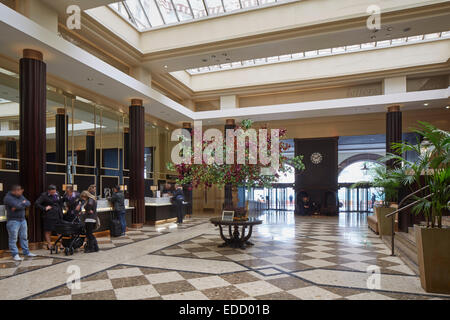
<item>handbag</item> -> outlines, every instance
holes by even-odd
[[[100,220],[98,216],[96,218],[96,223],[95,230],[98,230],[101,226]]]

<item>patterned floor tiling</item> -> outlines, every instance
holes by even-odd
[[[120,265],[85,278],[81,280],[81,288],[71,290],[65,285],[28,298],[33,300],[50,299],[116,300],[161,299],[167,300],[174,299],[228,300],[245,299],[280,300],[339,300],[344,299],[348,300],[405,299],[430,299],[430,296],[384,292],[316,285],[297,278],[289,274],[285,274],[275,279],[266,278],[262,275],[255,276],[255,271],[246,271],[221,275],[216,275],[152,268]]]
[[[15,261],[10,257],[5,257],[0,259],[0,280],[17,275],[39,269],[47,267],[61,263],[67,261],[66,259],[50,257],[37,256],[32,258],[26,258],[21,261]]]
[[[33,295],[28,299],[122,299],[131,300],[140,299],[159,300],[180,299],[225,300],[241,299],[246,300],[287,300],[298,299],[331,300],[450,299],[449,296],[428,295],[422,291],[418,277],[397,257],[392,257],[382,241],[367,229],[367,225],[345,225],[341,220],[326,217],[295,218],[295,223],[283,224],[264,224],[255,228],[251,241],[255,244],[244,250],[217,246],[222,243],[217,228],[208,223],[207,218],[198,217],[187,220],[184,225],[145,226],[140,230],[132,230],[122,242],[109,239],[112,249],[122,250],[126,244],[153,238],[166,233],[179,232],[186,240],[179,242],[173,241],[158,251],[149,251],[143,259],[121,264],[89,275],[81,280],[81,288],[71,290],[64,285]],[[366,284],[367,270],[376,266],[388,285],[378,290],[368,290]],[[221,260],[239,268],[234,272],[226,269],[202,268],[203,263],[221,263]],[[186,237],[189,228],[204,224],[192,237]],[[166,267],[158,263],[158,258],[168,262]],[[150,263],[154,257],[156,264]],[[190,261],[190,265],[186,267],[186,261]]]
[[[185,219],[183,224],[177,224],[173,223],[165,224],[157,226],[152,226],[146,225],[142,228],[138,229],[131,229],[131,228],[127,231],[125,236],[115,237],[98,237],[97,239],[100,250],[109,250],[145,240],[151,239],[159,236],[165,234],[173,232],[178,232],[186,229],[192,227],[199,225],[208,221],[206,218],[197,218],[193,218]]]
[[[164,249],[152,254],[213,260],[233,261],[246,267],[253,268],[259,268],[269,266],[280,266],[291,271],[297,271],[314,268],[328,268],[347,271],[366,271],[369,265],[379,266],[381,273],[405,275],[410,275],[414,273],[397,257],[391,257],[385,253],[379,253],[380,248],[369,245],[360,246],[349,243],[335,243],[315,240],[308,238],[308,240],[300,243],[293,243],[289,240],[262,240],[256,236],[252,241],[255,245],[246,249],[222,248],[218,247],[223,241],[219,238],[207,234]],[[289,244],[289,250],[284,244]],[[309,236],[315,236],[309,232]]]

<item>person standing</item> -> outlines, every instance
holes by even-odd
[[[373,193],[371,199],[371,207],[373,210],[376,201],[376,197],[375,193]]]
[[[97,205],[96,196],[92,194],[88,191],[83,191],[80,196],[84,204],[85,216],[84,220],[86,232],[86,236],[87,242],[85,248],[85,253],[95,252],[99,251],[97,240],[93,233],[96,228],[98,216],[97,218]]]
[[[125,203],[125,198],[124,193],[120,190],[120,186],[117,185],[113,187],[113,194],[108,200],[112,203],[113,207],[114,213],[118,218],[121,224],[122,230],[122,234],[120,235],[124,236],[126,232],[126,221],[125,216],[126,212]]]
[[[77,215],[77,214],[80,210],[80,196],[78,192],[74,191],[73,186],[66,186],[66,191],[63,197],[63,202],[66,208],[66,213],[63,217],[63,219],[67,221],[72,222],[74,221]]]
[[[28,257],[33,257],[37,256],[29,251],[28,242],[28,238],[27,223],[25,217],[25,211],[31,204],[23,195],[23,189],[18,185],[13,185],[11,189],[4,198],[3,202],[5,206],[7,214],[7,225],[9,248],[11,252],[12,256],[15,261],[19,261],[24,260],[19,255],[17,244],[18,237],[24,255]]]
[[[48,190],[42,194],[35,202],[36,207],[40,209],[44,214],[43,226],[45,239],[47,243],[47,249],[52,250],[53,246],[51,242],[51,235],[54,230],[56,225],[62,220],[62,208],[63,202],[62,198],[57,191],[55,185],[49,185]]]
[[[177,223],[179,224],[183,223],[183,204],[184,198],[183,189],[181,185],[176,185],[174,194],[172,198],[176,207],[177,217]]]

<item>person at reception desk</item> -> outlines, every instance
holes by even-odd
[[[171,184],[170,183],[166,183],[164,186],[164,188],[162,192],[162,195],[165,196],[172,196],[174,191],[175,191]]]
[[[179,224],[183,223],[183,208],[184,196],[183,189],[181,185],[176,185],[175,187],[175,191],[173,195],[173,203],[174,203],[176,207],[177,217],[177,223]]]
[[[98,216],[97,218],[97,205],[96,196],[92,194],[88,191],[83,191],[80,196],[83,202],[84,209],[85,211],[84,215],[84,219],[86,234],[87,243],[85,247],[85,253],[95,252],[99,251],[97,240],[93,233],[96,228]]]
[[[12,256],[15,261],[20,261],[23,259],[19,255],[17,244],[18,237],[24,255],[30,257],[35,257],[36,255],[30,252],[28,246],[28,242],[27,235],[28,237],[27,223],[25,216],[25,209],[30,206],[30,202],[23,196],[23,189],[18,185],[14,185],[4,198],[3,202],[7,212],[7,225],[9,250],[11,251]]]
[[[51,234],[55,229],[55,225],[61,221],[63,216],[62,209],[63,202],[62,198],[57,191],[55,185],[49,185],[48,190],[42,194],[35,202],[36,207],[40,209],[44,213],[43,226],[44,234],[48,249],[51,250],[53,247],[51,240]]]
[[[63,197],[63,202],[66,208],[66,214],[63,216],[64,220],[69,221],[71,222],[75,220],[77,214],[80,210],[81,205],[80,202],[80,194],[73,190],[75,189],[71,186],[67,186],[66,191]]]
[[[113,187],[113,196],[107,199],[112,203],[113,207],[114,213],[118,218],[121,224],[122,230],[122,236],[124,236],[126,232],[126,221],[125,216],[126,212],[125,203],[125,198],[124,193],[120,190],[120,186],[117,185]]]

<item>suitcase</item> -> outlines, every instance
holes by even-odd
[[[113,214],[110,225],[110,236],[113,237],[120,237],[122,234],[122,227],[120,221],[120,220],[115,217],[115,214]]]

